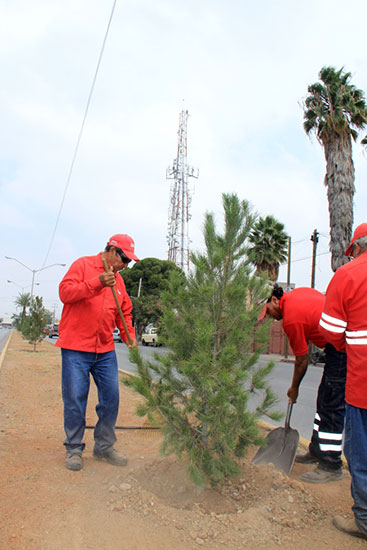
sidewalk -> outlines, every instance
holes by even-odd
[[[292,355],[288,355],[288,357],[283,356],[285,355],[277,354],[261,354],[260,357],[261,359],[266,361],[266,360],[270,361],[279,362],[294,363],[295,359],[296,358]]]

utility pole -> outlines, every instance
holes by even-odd
[[[287,291],[288,293],[291,289],[291,238],[289,235],[288,240],[288,253],[287,272]]]
[[[316,253],[318,241],[319,241],[318,237],[319,233],[318,232],[315,228],[314,231],[310,239],[313,243],[312,265],[311,276],[311,288],[315,288],[315,278],[316,258]]]
[[[198,170],[187,165],[187,130],[188,110],[180,112],[178,136],[178,147],[177,156],[172,165],[167,168],[166,174],[166,178],[173,180],[170,191],[169,219],[167,240],[168,244],[168,260],[172,261],[183,270],[189,270],[189,239],[188,224],[190,217],[191,195],[188,186],[188,177],[198,178]]]
[[[286,291],[289,292],[291,289],[291,280],[290,276],[291,272],[291,238],[292,237],[288,236],[288,248],[287,269],[287,287]],[[285,333],[284,350],[284,357],[288,359],[288,344],[289,344],[287,335]]]
[[[315,288],[315,279],[316,257],[316,253],[318,241],[318,236],[319,234],[315,228],[312,235],[310,239],[313,243],[312,265],[311,274],[311,288]],[[310,342],[308,348],[309,346],[309,357],[312,358],[314,351],[314,345]]]

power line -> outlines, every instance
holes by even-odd
[[[56,221],[49,246],[47,252],[43,265],[45,266],[52,246],[60,218],[72,174],[80,143],[85,123],[94,89],[99,69],[102,59],[105,47],[115,8],[117,0],[114,0],[105,35],[103,40],[101,49],[96,69],[89,94],[84,115],[79,133],[70,168],[65,187],[62,199]]]
[[[307,260],[312,258],[312,256],[309,256],[307,257],[295,260],[294,260],[290,263],[295,263],[301,261]],[[328,252],[326,252],[320,253],[316,255],[318,257],[322,255],[330,254],[329,250]]]
[[[292,245],[293,245],[305,242],[307,241],[308,243],[309,239],[310,238],[306,238],[296,241],[292,241]]]

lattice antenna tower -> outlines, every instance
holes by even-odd
[[[174,160],[172,165],[167,168],[166,175],[166,179],[172,179],[170,190],[169,219],[167,240],[168,244],[168,260],[172,261],[183,270],[189,270],[190,245],[188,224],[191,217],[190,211],[191,203],[191,195],[188,184],[189,178],[198,178],[199,173],[198,169],[191,167],[187,164],[187,122],[189,114],[187,110],[182,110],[179,119],[178,142],[178,149],[177,156]]]

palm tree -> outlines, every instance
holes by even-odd
[[[320,82],[308,86],[308,95],[304,102],[304,128],[307,134],[314,132],[319,142],[324,148],[326,163],[326,172],[324,183],[327,187],[327,192],[329,211],[331,266],[334,271],[347,261],[344,252],[350,241],[353,223],[353,198],[355,190],[354,183],[354,166],[352,158],[352,137],[355,142],[358,136],[358,131],[363,129],[367,122],[367,107],[363,91],[350,84],[351,73],[331,67],[323,67],[319,74]]]
[[[31,294],[29,293],[19,293],[14,302],[16,306],[17,307],[21,307],[22,309],[19,318],[20,323],[22,323],[26,315],[26,310],[31,304]]]
[[[250,245],[249,250],[249,259],[256,267],[257,273],[267,272],[269,280],[275,282],[278,278],[280,264],[285,262],[287,258],[287,251],[288,237],[284,229],[284,225],[276,220],[273,216],[267,216],[263,218],[260,217],[254,225],[249,238]]]

